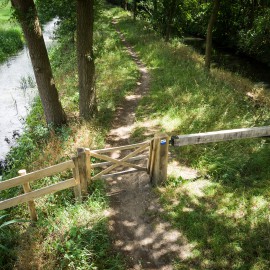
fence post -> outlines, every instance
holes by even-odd
[[[153,144],[154,140],[152,139],[150,143],[149,156],[147,166],[147,172],[150,176],[151,174],[153,163],[153,151],[154,153],[153,148]]]
[[[92,180],[91,175],[92,170],[91,161],[91,153],[89,148],[85,148],[86,158],[86,170],[88,185],[91,185]]]
[[[83,148],[79,148],[77,149],[78,157],[78,164],[81,187],[81,190],[82,196],[86,196],[88,195],[87,188],[87,183],[86,166],[86,158],[85,149]]]
[[[168,156],[169,140],[169,136],[166,134],[156,134],[153,140],[153,145],[152,150],[150,156],[151,157],[150,164],[150,179],[153,186],[157,186],[160,185],[165,182],[167,178]]]
[[[76,184],[75,188],[74,186],[74,191],[75,197],[78,202],[82,202],[81,185],[79,170],[78,161],[78,157],[72,157],[73,163],[74,161],[75,168],[73,168],[73,176],[75,180]]]
[[[34,201],[29,201],[28,204],[29,209],[32,222],[33,221],[37,221],[37,215]],[[32,191],[31,187],[30,186],[29,182],[27,182],[23,184],[23,188],[25,193],[28,193]],[[24,170],[19,170],[18,172],[19,176],[23,176],[26,175],[26,170],[22,169]]]

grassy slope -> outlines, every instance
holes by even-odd
[[[10,166],[3,178],[9,178],[17,174],[18,169],[25,168],[29,171],[37,170],[60,162],[69,158],[76,153],[76,147],[82,147],[99,148],[103,146],[106,133],[110,125],[114,110],[125,94],[134,89],[138,76],[138,72],[134,63],[126,54],[120,39],[110,23],[110,11],[104,11],[96,25],[95,39],[96,43],[97,67],[96,77],[97,91],[99,103],[99,117],[89,123],[85,123],[78,118],[78,99],[75,48],[70,41],[63,41],[50,52],[56,81],[65,110],[69,117],[69,126],[53,132],[45,126],[40,101],[36,103],[27,121],[26,133],[19,139],[18,146],[12,149],[8,158]],[[35,228],[30,227],[26,224],[22,225],[14,225],[9,233],[0,231],[0,242],[11,248],[12,252],[4,253],[0,260],[0,269],[13,269],[15,260],[15,268],[20,269],[80,269],[125,269],[124,264],[119,255],[111,250],[107,227],[107,220],[104,211],[108,206],[102,181],[89,188],[91,194],[82,205],[74,203],[74,196],[72,190],[68,190],[47,196],[36,201],[39,220]],[[36,188],[56,182],[71,176],[71,172],[62,175],[46,178],[32,185]],[[23,205],[14,208],[9,211],[2,211],[0,214],[10,212],[11,217],[28,217],[27,205]],[[18,194],[22,190],[14,189],[6,193],[1,193],[0,197],[4,198],[9,197],[13,194]],[[19,248],[13,249],[16,244]]]
[[[201,179],[190,181],[184,179],[180,176],[176,177],[171,176],[166,186],[159,190],[166,212],[165,217],[173,223],[182,233],[190,244],[192,251],[189,257],[184,261],[175,263],[176,269],[269,269],[270,235],[269,213],[270,157],[269,139],[253,139],[230,142],[186,147],[172,149],[175,164],[179,162],[190,165],[200,171]],[[212,70],[211,74],[206,73],[203,68],[203,59],[191,49],[175,40],[170,43],[166,43],[151,30],[145,22],[134,23],[129,15],[121,16],[115,12],[115,18],[119,20],[119,25],[128,40],[135,48],[141,58],[149,67],[152,79],[150,93],[141,103],[138,113],[137,126],[134,130],[133,136],[135,141],[139,141],[146,137],[151,137],[149,130],[154,129],[168,132],[170,134],[184,134],[217,130],[235,128],[269,125],[270,114],[269,103],[269,94],[263,89],[257,89],[248,81],[242,78],[221,70]],[[173,174],[179,175],[179,167],[175,166]]]
[[[170,177],[167,185],[159,191],[167,213],[166,217],[181,231],[191,245],[193,251],[185,262],[175,262],[176,269],[269,269],[269,189],[269,149],[267,139],[259,139],[181,148],[181,153],[176,149],[174,154],[177,161],[186,163],[200,169],[202,174],[212,179],[189,182],[179,177]],[[269,124],[268,98],[262,89],[255,89],[246,81],[223,71],[214,70],[210,76],[202,70],[202,59],[190,49],[175,40],[172,44],[166,44],[141,22],[135,24],[128,16],[117,9],[112,11],[116,19],[121,18],[120,25],[130,43],[134,45],[140,56],[150,69],[152,78],[151,92],[142,102],[139,110],[137,127],[134,131],[134,140],[140,140],[148,136],[147,131],[152,127],[176,134]],[[58,88],[67,90],[61,94],[65,108],[74,119],[68,128],[62,128],[56,135],[40,124],[39,106],[35,106],[35,116],[28,118],[30,135],[22,137],[19,147],[13,150],[13,166],[8,176],[15,175],[18,168],[25,168],[29,171],[59,162],[73,154],[77,146],[97,147],[102,146],[108,123],[104,125],[104,120],[112,114],[119,91],[123,94],[135,84],[137,75],[134,64],[125,55],[116,34],[108,24],[111,10],[103,13],[103,23],[99,23],[100,30],[96,37],[104,47],[97,60],[99,67],[97,82],[100,101],[101,116],[94,123],[86,124],[76,120],[78,100],[77,88],[77,78],[74,74],[75,66],[75,53],[67,43],[54,50],[54,67],[56,71]],[[117,257],[104,255],[104,250],[111,255],[106,229],[106,220],[102,213],[106,206],[106,201],[99,185],[91,197],[82,205],[74,205],[72,191],[65,191],[38,201],[38,208],[40,219],[36,229],[18,227],[24,236],[18,247],[18,256],[26,266],[36,261],[36,266],[59,269],[74,268],[74,264],[79,263],[82,269],[89,269],[90,261],[100,269],[126,269]],[[11,214],[15,216],[26,216],[27,208],[23,206],[13,210]],[[66,57],[57,57],[60,51],[65,51]],[[56,179],[43,179],[49,183],[60,180]],[[5,235],[0,234],[1,242],[7,240]],[[27,247],[31,254],[22,252]]]
[[[11,16],[11,9],[10,4],[5,5],[4,6],[0,0],[0,63],[7,59],[10,56],[14,54],[19,51],[23,47],[22,34],[20,28],[14,23],[16,22],[11,22],[10,18]]]

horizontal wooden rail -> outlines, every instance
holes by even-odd
[[[0,191],[3,190],[17,186],[22,184],[40,179],[54,174],[62,172],[68,169],[72,169],[75,167],[73,161],[71,160],[63,163],[62,163],[37,171],[21,176],[17,177],[1,182],[0,183]]]
[[[263,126],[265,127],[246,128],[229,130],[217,131],[213,132],[201,133],[185,135],[173,136],[171,141],[173,146],[179,146],[199,144],[209,143],[214,142],[218,142],[232,140],[240,139],[249,138],[263,137],[270,136],[270,126]]]
[[[124,171],[117,172],[110,174],[103,175],[99,178],[106,179],[112,177],[118,176],[126,174],[133,173],[140,171],[144,171],[147,172],[147,168],[143,168],[139,170],[137,169],[131,169]]]
[[[0,210],[1,210],[15,206],[25,202],[28,202],[39,197],[49,194],[72,187],[76,186],[76,182],[74,178],[68,180],[39,189],[10,199],[0,202]]]
[[[92,163],[91,166],[93,168],[97,168],[111,165],[115,163],[116,162],[103,162],[99,163]],[[127,160],[127,162],[137,161],[146,159],[150,156],[148,155],[139,155],[141,156],[134,157]]]
[[[146,145],[150,145],[150,142],[152,141],[147,141],[145,142],[134,144],[123,146],[108,148],[95,150],[91,150],[91,152],[96,153],[104,153],[118,151],[126,150],[135,148],[140,147]]]
[[[91,166],[93,168],[98,168],[111,165],[115,163],[115,162],[108,161],[108,162],[92,163]],[[130,158],[126,161],[129,162],[141,160],[146,159],[144,160],[148,159],[149,155],[141,155],[136,157]]]

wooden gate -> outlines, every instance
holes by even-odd
[[[82,197],[87,196],[88,192],[88,187],[91,183],[91,181],[103,178],[104,179],[115,176],[142,171],[149,173],[152,184],[156,185],[167,177],[167,164],[169,137],[164,135],[159,135],[152,139],[141,143],[117,147],[95,150],[91,150],[87,148],[78,148],[78,155],[73,157],[71,160],[34,172],[28,173],[24,170],[19,171],[20,176],[4,181],[0,181],[0,191],[9,189],[18,186],[23,185],[25,194],[19,194],[15,197],[0,201],[0,211],[23,203],[28,203],[30,213],[32,220],[36,221],[37,217],[34,200],[45,195],[69,188],[73,187],[75,196],[78,201],[82,201]],[[31,189],[30,182],[36,181],[46,177],[61,173],[68,170],[72,170],[72,179],[61,180],[57,183],[34,190]],[[118,153],[121,158],[114,158],[108,155],[114,152]],[[134,164],[135,161],[145,161],[143,165]],[[123,158],[120,153],[125,155]],[[126,150],[126,153],[121,152]],[[122,168],[129,168],[128,170]]]
[[[148,165],[145,167],[131,163],[135,161],[148,160],[149,164],[149,150],[151,141],[146,141],[146,142],[124,146],[110,148],[97,150],[93,150],[89,151],[90,156],[96,159],[106,161],[104,162],[91,164],[91,169],[100,168],[104,168],[90,179],[93,180],[103,178],[105,179],[109,177],[140,171],[148,172]],[[110,157],[108,154],[110,154],[113,152],[120,152],[125,151],[133,149],[133,151],[126,154],[125,156],[118,159]],[[131,168],[128,170],[122,170],[123,166],[125,168]],[[122,171],[117,171],[115,170],[120,169]],[[116,171],[116,172],[111,173],[112,171]],[[108,167],[105,170],[104,167]],[[138,155],[142,153],[142,155]]]

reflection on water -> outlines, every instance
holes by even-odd
[[[214,66],[223,68],[232,72],[237,73],[250,79],[255,83],[259,83],[264,85],[268,88],[270,88],[270,67],[264,64],[249,57],[241,55],[238,55],[229,50],[214,45],[213,48],[212,62]],[[205,40],[200,38],[192,37],[185,37],[183,40],[184,43],[191,46],[195,49],[201,54],[205,54]]]
[[[4,63],[0,65],[0,139],[0,160],[4,158],[8,151],[10,146],[14,140],[22,130],[25,118],[29,112],[30,106],[37,94],[37,90],[35,86],[35,81],[31,62],[27,48],[25,47],[21,52]],[[55,27],[56,20],[53,20],[44,26],[44,31],[43,33],[47,48],[53,44],[53,40],[52,38]]]

